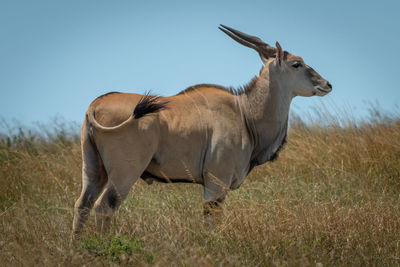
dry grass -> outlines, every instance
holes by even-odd
[[[3,135],[0,145],[0,266],[29,265],[111,265],[118,264],[153,265],[234,265],[279,265],[373,265],[400,266],[400,120],[398,116],[391,119],[378,114],[367,123],[331,123],[323,127],[318,124],[306,125],[300,121],[293,123],[289,136],[289,141],[278,161],[256,168],[241,188],[230,193],[226,201],[224,221],[212,231],[205,229],[202,222],[200,186],[187,184],[174,185],[154,184],[150,186],[140,181],[135,185],[128,198],[116,214],[113,227],[108,234],[100,235],[96,234],[92,215],[81,238],[73,246],[69,245],[72,217],[72,207],[80,191],[80,177],[81,157],[78,137],[70,134],[62,128],[56,127],[54,133],[20,133]]]

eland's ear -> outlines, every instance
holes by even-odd
[[[276,61],[279,67],[283,66],[282,65],[283,59],[283,54],[284,54],[280,45],[279,42],[276,42],[276,47],[277,51],[276,56]]]

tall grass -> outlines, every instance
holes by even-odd
[[[376,113],[368,120],[356,123],[350,119],[339,120],[333,115],[329,122],[313,121],[306,123],[293,116],[287,144],[277,161],[255,168],[240,189],[230,192],[225,204],[225,215],[223,221],[213,230],[206,229],[202,222],[201,189],[199,185],[183,184],[154,184],[149,186],[140,180],[133,188],[128,198],[115,215],[112,229],[106,234],[96,234],[92,215],[81,238],[70,247],[69,242],[72,220],[72,207],[80,192],[81,158],[78,131],[72,131],[63,124],[53,127],[40,127],[35,131],[9,128],[0,138],[0,266],[29,265],[111,265],[115,264],[144,265],[237,265],[375,265],[400,266],[400,117]]]

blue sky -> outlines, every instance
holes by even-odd
[[[400,1],[238,1],[113,1],[91,0],[69,1],[38,1],[0,0],[0,117],[7,120],[16,119],[24,123],[36,121],[44,122],[55,116],[80,123],[89,104],[98,95],[111,91],[133,92],[142,93],[149,90],[159,95],[172,95],[191,85],[199,83],[213,83],[228,86],[239,86],[248,82],[261,69],[261,61],[256,52],[236,43],[216,28],[221,23],[259,37],[272,45],[278,40],[285,50],[300,56],[333,85],[333,93],[323,98],[295,98],[293,108],[300,113],[320,104],[350,109],[356,116],[365,117],[368,103],[378,101],[381,107],[388,110],[395,109],[400,100],[399,72],[400,58],[398,50],[400,46]]]

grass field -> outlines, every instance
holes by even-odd
[[[81,237],[71,247],[69,243],[72,221],[72,208],[80,192],[81,159],[79,137],[61,123],[51,127],[50,131],[41,130],[33,132],[27,130],[11,131],[1,136],[0,147],[0,266],[37,265],[123,265],[197,266],[271,266],[313,266],[352,265],[400,266],[400,117],[375,114],[366,122],[355,124],[350,120],[338,121],[332,118],[330,122],[306,124],[295,118],[289,133],[288,143],[277,161],[255,168],[240,189],[230,192],[226,201],[223,222],[209,232],[202,223],[201,187],[197,185],[185,184],[158,184],[148,185],[140,180],[133,188],[128,198],[115,215],[112,229],[102,236],[96,233],[92,215]]]

